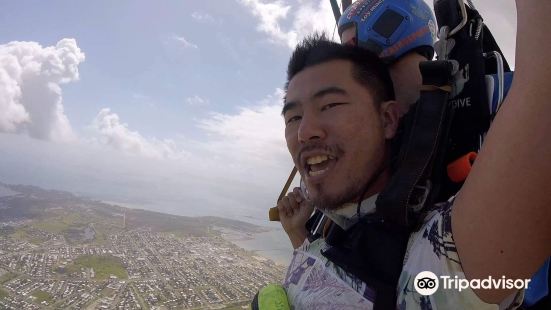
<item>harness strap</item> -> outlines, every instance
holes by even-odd
[[[428,178],[433,167],[439,151],[445,149],[437,147],[445,141],[448,129],[444,127],[451,111],[447,102],[451,86],[453,66],[449,61],[428,61],[420,64],[424,85],[430,85],[422,90],[420,100],[415,104],[414,111],[408,112],[409,123],[406,127],[408,131],[403,133],[398,161],[398,167],[385,188],[377,199],[377,212],[382,215],[385,220],[404,227],[408,227],[417,223],[409,223],[408,205],[415,199],[412,195],[416,186],[424,184],[424,180]]]
[[[375,292],[375,298],[374,309],[392,309],[396,308],[397,293],[396,289],[401,272],[410,231],[382,221],[379,215],[368,215],[351,228],[345,231],[337,225],[332,225],[325,240],[329,247],[320,253],[347,272],[354,275],[363,281],[371,289]]]
[[[422,85],[420,89],[422,91],[435,91],[439,90],[444,91],[450,93],[452,92],[452,87],[449,85],[442,86],[430,85]]]

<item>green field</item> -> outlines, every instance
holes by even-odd
[[[89,243],[97,245],[104,245],[108,236],[121,230],[117,225],[118,223],[107,217],[94,214],[80,214],[76,212],[67,211],[61,212],[51,212],[48,217],[42,217],[27,225],[18,227],[14,229],[4,231],[0,231],[2,234],[11,236],[13,238],[30,242],[34,244],[40,244],[47,241],[47,237],[34,233],[35,230],[56,234],[62,234],[69,244],[75,244],[79,245],[85,243]],[[84,230],[92,223],[95,234],[93,239],[84,240]]]
[[[33,244],[40,244],[46,241],[48,239],[42,238],[37,236],[31,237],[32,234],[31,231],[34,227],[26,226],[21,226],[23,227],[19,227],[12,233],[11,237],[18,240],[27,241]]]
[[[79,228],[87,226],[90,221],[84,219],[82,215],[75,212],[64,212],[63,214],[56,216],[49,217],[44,219],[33,222],[32,226],[37,229],[48,232],[56,234],[64,233],[66,231],[72,228]]]
[[[17,277],[17,274],[9,272],[8,272],[0,276],[0,284],[3,284]]]
[[[93,244],[100,245],[105,243],[106,237],[112,229],[109,224],[110,222],[108,218],[100,217],[90,214],[83,215],[75,212],[68,212],[61,215],[47,218],[39,221],[36,221],[31,225],[35,228],[44,231],[56,234],[63,234],[69,244],[78,244],[92,242]],[[83,240],[83,230],[91,223],[97,223],[94,225],[95,235],[93,240]]]
[[[41,304],[44,300],[45,301],[49,304],[53,301],[52,297],[49,293],[39,290],[35,290],[31,295],[36,298],[35,303]]]
[[[128,277],[126,270],[122,264],[120,259],[116,257],[108,255],[107,256],[91,255],[84,255],[78,257],[68,269],[71,272],[80,272],[81,268],[93,268],[95,273],[95,278],[99,280],[103,280],[109,278],[110,275],[114,275],[121,279],[127,279]]]
[[[2,299],[8,296],[8,293],[2,289],[0,289],[0,299]]]
[[[102,245],[106,243],[107,241],[108,236],[111,235],[115,234],[121,231],[123,229],[122,228],[106,220],[98,220],[94,225],[95,233],[96,231],[95,237],[92,243],[95,245]]]
[[[19,240],[25,240],[27,237],[27,233],[24,226],[22,227],[20,227],[15,230],[12,235],[12,238]]]
[[[71,220],[67,220],[71,218],[67,217],[59,217],[57,218],[50,218],[46,220],[37,221],[32,224],[35,228],[44,231],[52,233],[60,233],[67,229],[73,224]]]
[[[102,245],[106,243],[106,234],[103,232],[98,230],[97,228],[98,224],[96,227],[96,232],[95,237],[93,243],[95,245]]]

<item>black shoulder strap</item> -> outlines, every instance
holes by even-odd
[[[449,61],[428,61],[421,63],[420,68],[422,73],[424,88],[421,92],[421,96],[412,111],[408,113],[411,119],[402,137],[397,168],[389,183],[379,195],[377,201],[377,210],[386,220],[401,226],[408,227],[417,223],[411,223],[408,208],[418,197],[414,197],[416,187],[425,183],[423,181],[431,177],[432,169],[438,165],[433,164],[442,157],[439,153],[443,148],[439,146],[445,141],[447,131],[446,124],[451,112],[447,103],[451,85],[453,66]]]
[[[384,223],[379,216],[374,215],[365,217],[351,228],[345,231],[333,223],[326,238],[326,242],[330,247],[321,253],[345,271],[361,279],[369,288],[373,290],[375,310],[382,309],[396,309],[397,287],[409,238],[410,231],[388,223]]]

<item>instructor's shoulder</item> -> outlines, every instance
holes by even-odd
[[[551,1],[519,0],[517,4],[518,17],[516,71],[512,87],[489,131],[472,170],[463,187],[455,199],[451,217],[453,236],[465,275],[469,279],[481,279],[489,276],[516,279],[529,279],[551,254],[551,197],[550,193],[551,175],[551,145],[549,138],[551,131],[551,106],[548,101],[551,96],[551,61],[547,54],[551,47],[551,37],[547,34],[551,26]],[[492,290],[475,290],[478,296],[485,301],[497,304],[512,294],[513,290]]]

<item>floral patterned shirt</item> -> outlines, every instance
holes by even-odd
[[[411,234],[398,284],[396,309],[402,310],[413,309],[514,309],[521,305],[523,297],[522,290],[508,298],[499,305],[486,303],[479,299],[470,288],[461,290],[453,289],[438,289],[433,295],[423,296],[414,289],[414,280],[416,275],[422,271],[431,271],[437,276],[445,275],[464,280],[464,276],[453,238],[451,227],[451,220],[452,200],[448,202],[436,205],[434,209],[425,216],[421,229]],[[353,275],[349,274],[323,256],[320,252],[329,247],[321,237],[310,243],[307,239],[302,246],[296,249],[283,284],[287,291],[289,303],[293,309],[372,309],[375,298],[375,292],[364,283]]]

